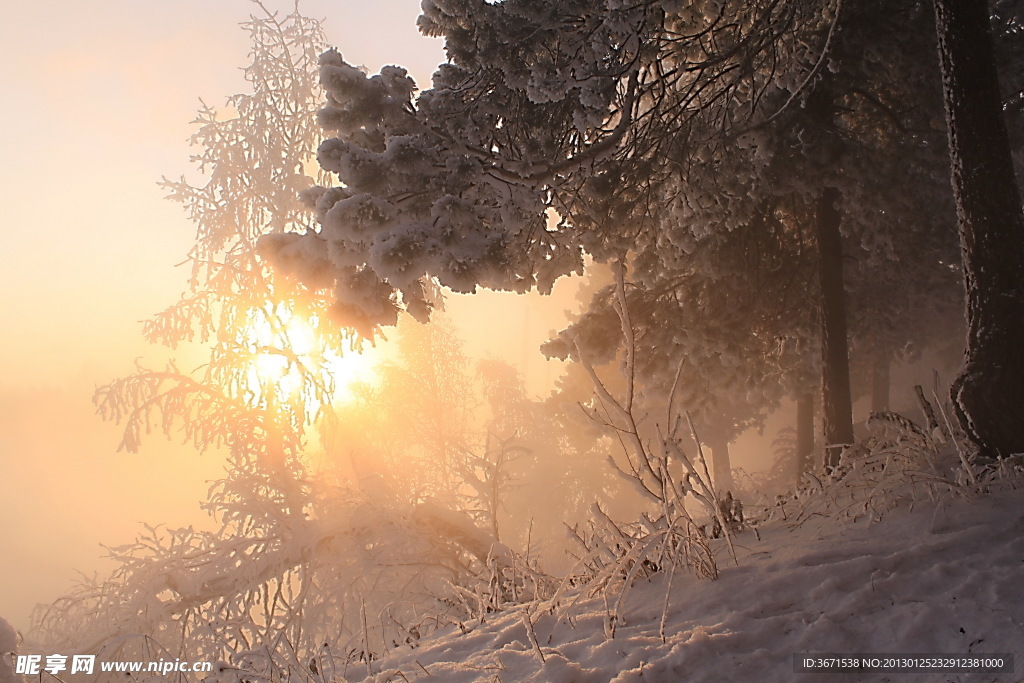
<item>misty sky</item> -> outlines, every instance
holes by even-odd
[[[119,430],[94,416],[90,399],[94,387],[131,371],[134,358],[160,359],[167,356],[141,342],[139,321],[175,302],[186,285],[186,269],[178,268],[194,238],[194,229],[179,206],[163,199],[157,180],[191,172],[187,141],[200,99],[220,107],[226,96],[245,89],[241,71],[249,51],[248,37],[238,24],[258,8],[244,0],[91,0],[38,0],[5,5],[0,40],[8,52],[0,70],[5,105],[0,112],[3,247],[0,252],[0,281],[3,333],[0,337],[0,519],[0,616],[25,629],[32,604],[53,599],[70,585],[75,569],[103,571],[101,543],[116,545],[132,541],[142,521],[182,525],[205,521],[197,505],[222,467],[215,454],[200,457],[190,449],[153,437],[140,455],[115,454]],[[351,60],[375,71],[385,63],[403,63],[422,87],[443,55],[441,41],[420,37],[415,28],[419,0],[304,0],[305,14],[324,20],[328,38]],[[289,12],[292,3],[268,0],[267,6]]]
[[[140,322],[177,301],[187,284],[187,267],[180,267],[196,235],[180,206],[165,200],[157,180],[187,174],[195,181],[187,143],[201,99],[215,108],[246,87],[241,71],[251,46],[240,23],[259,8],[246,0],[92,0],[39,0],[6,7],[0,37],[10,56],[0,66],[0,86],[6,105],[0,112],[3,247],[0,251],[0,306],[4,324],[0,342],[0,595],[0,616],[24,630],[33,604],[52,601],[71,585],[78,569],[90,575],[111,569],[101,545],[115,546],[133,541],[144,522],[176,526],[211,524],[197,503],[206,497],[208,482],[223,473],[222,459],[153,435],[138,455],[115,452],[121,430],[95,416],[90,397],[97,386],[130,373],[137,357],[153,368],[173,356],[185,370],[202,363],[202,353],[168,352],[142,341]],[[415,28],[420,0],[303,0],[302,12],[323,20],[328,39],[350,61],[376,72],[385,64],[400,63],[423,88],[443,56],[442,41],[422,37]],[[471,355],[496,357],[527,366],[527,379],[535,385],[555,375],[534,350],[572,305],[570,283],[558,299],[534,297],[468,297],[448,302]],[[267,7],[288,13],[292,2],[267,0]]]

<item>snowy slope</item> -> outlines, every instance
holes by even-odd
[[[606,638],[604,601],[581,602],[564,618],[533,608],[534,629],[545,659],[542,663],[526,627],[524,608],[493,615],[466,635],[453,628],[421,642],[418,648],[394,650],[368,672],[351,668],[343,673],[348,680],[399,681],[407,680],[584,682],[595,681],[1024,681],[1024,495],[1018,491],[979,499],[893,511],[879,523],[851,526],[813,517],[798,528],[780,520],[762,528],[760,541],[750,531],[737,536],[739,567],[720,552],[721,576],[716,582],[701,581],[680,572],[675,576],[663,643],[659,631],[667,577],[663,574],[634,588],[614,638]],[[1016,653],[1015,674],[920,673],[795,673],[792,652],[841,653]]]

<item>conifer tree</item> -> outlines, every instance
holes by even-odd
[[[964,429],[992,456],[1024,452],[1024,360],[1018,350],[1024,335],[1024,215],[1015,175],[997,71],[988,3],[984,0],[934,1],[949,139],[952,182],[956,200],[967,300],[968,343],[965,365],[953,386],[952,396]],[[1021,35],[1019,21],[1004,3],[1002,8],[1013,38]],[[1019,89],[1011,101],[1019,101]]]
[[[938,69],[929,36],[917,28],[930,20],[923,2],[675,2],[652,0],[624,6],[593,0],[546,4],[510,0],[500,3],[426,2],[420,24],[427,34],[445,36],[449,60],[418,98],[405,71],[392,66],[369,78],[332,51],[322,58],[322,71],[329,102],[320,120],[335,135],[319,149],[320,164],[339,175],[342,185],[317,191],[318,228],[303,235],[270,236],[264,243],[277,264],[309,281],[331,281],[359,314],[388,324],[400,306],[422,318],[429,316],[433,283],[466,293],[479,288],[547,291],[556,278],[582,268],[584,253],[606,263],[624,262],[636,291],[662,292],[682,275],[726,287],[747,256],[731,234],[764,226],[766,212],[816,249],[818,331],[810,331],[803,319],[774,329],[772,336],[817,352],[823,386],[828,464],[836,465],[840,446],[853,440],[849,370],[850,346],[894,356],[936,324],[923,318],[941,308],[921,300],[947,300],[956,259],[950,257],[951,203],[942,191]],[[890,273],[903,269],[905,289],[880,304],[868,301],[873,280],[897,281]],[[652,329],[651,347],[675,331],[663,326]]]

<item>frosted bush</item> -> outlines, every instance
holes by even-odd
[[[940,411],[944,420],[930,430],[899,414],[887,411],[873,414],[868,422],[872,434],[844,450],[838,467],[825,477],[804,473],[805,485],[797,496],[795,523],[801,524],[813,517],[852,522],[863,520],[876,523],[889,511],[898,507],[912,507],[925,503],[941,504],[954,497],[969,497],[1007,488],[1018,489],[1024,486],[1024,455],[995,459],[985,458],[948,417],[948,411]]]

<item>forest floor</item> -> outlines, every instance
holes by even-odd
[[[342,674],[347,680],[398,681],[542,681],[548,683],[624,681],[851,681],[1024,681],[1024,490],[892,509],[880,522],[839,522],[823,516],[781,519],[735,536],[738,565],[723,547],[718,547],[719,579],[703,581],[680,571],[674,575],[667,613],[664,609],[668,577],[665,572],[638,583],[628,592],[613,638],[606,635],[609,608],[601,597],[580,602],[563,614],[539,604],[492,614],[466,634],[453,626],[419,642],[417,647],[394,649],[368,671],[350,668]],[[794,653],[882,655],[893,653],[970,656],[997,653],[1017,655],[1013,673],[795,672]],[[539,652],[526,625],[531,621]]]

